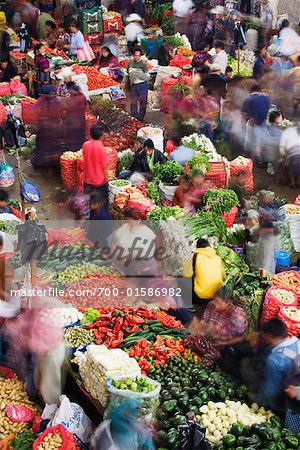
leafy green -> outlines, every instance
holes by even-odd
[[[80,322],[82,325],[91,323],[95,321],[96,319],[100,317],[100,315],[99,311],[93,308],[87,308],[84,313],[83,317],[80,321]]]
[[[164,12],[169,11],[172,9],[172,5],[171,3],[168,3],[160,5],[153,7],[151,11],[150,17],[154,19],[160,24],[162,23],[162,17]],[[172,34],[171,32],[170,34]]]
[[[208,237],[216,237],[220,239],[220,240],[224,240],[226,235],[226,227],[224,222],[219,216],[211,212],[201,211],[196,214],[187,216],[182,220],[186,230],[187,236],[191,241],[195,241],[200,238],[207,236]]]
[[[185,43],[179,36],[173,35],[171,36],[166,36],[165,39],[166,41],[171,47],[176,48],[180,47],[185,45]]]
[[[206,206],[213,212],[217,214],[223,214],[229,212],[235,206],[239,206],[239,201],[237,195],[233,190],[229,189],[214,189],[212,190],[208,190],[204,195],[203,199]]]
[[[20,223],[16,220],[0,220],[0,231],[10,234],[16,234],[16,226]]]
[[[175,31],[174,26],[174,17],[171,15],[166,15],[163,20],[161,28],[162,28],[164,35],[170,35],[174,34]]]
[[[168,207],[161,206],[157,206],[157,207],[150,211],[150,212],[147,217],[148,220],[166,220],[170,218],[170,217],[174,217],[176,219],[180,219],[183,215],[184,214],[183,209],[178,206]]]
[[[170,95],[178,95],[176,94],[181,93],[185,96],[186,96],[190,95],[191,91],[191,88],[183,83],[179,83],[181,82],[177,83],[170,89]]]
[[[210,169],[210,165],[208,161],[208,158],[204,155],[200,155],[202,156],[195,156],[189,159],[187,163],[189,168],[189,172],[190,172],[196,169],[201,171],[203,174],[207,173]]]
[[[134,159],[134,153],[130,150],[126,151],[125,151],[118,157],[118,161],[117,166],[119,172],[120,172],[129,168],[132,163]]]
[[[154,182],[148,182],[146,186],[147,191],[147,195],[156,205],[161,206],[162,201],[161,200],[161,196],[159,186]]]
[[[31,450],[32,448],[33,443],[36,439],[36,437],[32,430],[26,430],[16,436],[10,443],[11,448],[14,450]]]
[[[160,180],[163,178],[170,177],[178,177],[183,172],[183,168],[180,163],[172,161],[167,161],[167,162],[163,164],[159,163],[155,164],[155,165],[153,170],[154,176]]]
[[[223,246],[218,246],[217,253],[223,261],[225,269],[226,274],[226,278],[225,285],[231,279],[235,280],[239,279],[241,275],[249,272],[249,268],[242,258],[233,250],[227,247]]]

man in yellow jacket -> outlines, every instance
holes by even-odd
[[[186,278],[193,278],[193,304],[197,309],[197,315],[202,315],[207,305],[214,295],[223,284],[225,277],[225,272],[222,260],[216,253],[214,249],[210,247],[208,241],[204,239],[199,239],[197,242],[197,247],[194,253],[186,262],[183,267],[183,276]]]

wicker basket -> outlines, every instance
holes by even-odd
[[[113,203],[109,205],[109,210],[113,219],[116,220],[124,220],[125,218],[123,210],[120,208],[114,203]]]

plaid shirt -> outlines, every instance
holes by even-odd
[[[192,62],[192,66],[194,67],[198,67],[204,64],[208,61],[210,64],[212,61],[211,55],[207,52],[203,51],[197,51],[194,56]]]
[[[246,318],[245,313],[242,308],[238,307],[231,303],[225,310],[220,312],[216,311],[213,302],[210,302],[204,313],[203,319],[222,337],[237,336],[242,336],[246,332],[247,328],[247,322]]]

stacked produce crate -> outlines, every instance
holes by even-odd
[[[80,20],[80,28],[86,39],[94,50],[101,44],[103,37],[103,26],[102,11],[101,7],[96,7],[89,10],[80,10],[79,18]]]
[[[13,65],[14,65],[18,75],[23,74],[26,72],[26,54],[19,52],[16,51],[16,52],[11,51],[10,54],[10,59]]]

